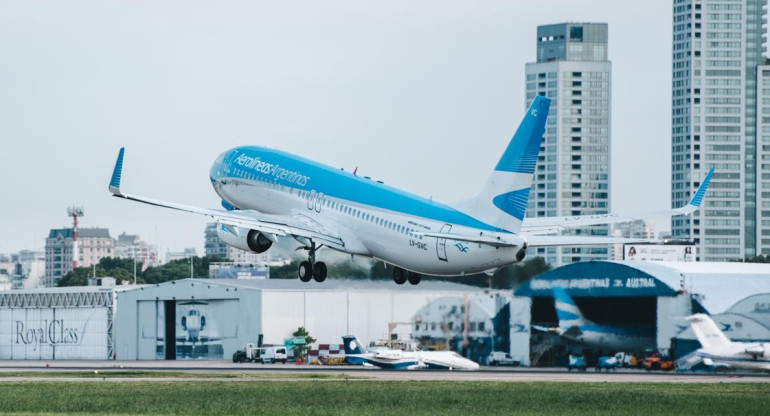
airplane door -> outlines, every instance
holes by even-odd
[[[446,254],[446,239],[444,238],[437,239],[437,243],[436,247],[438,259],[442,261],[448,261]],[[439,233],[447,233],[452,229],[452,225],[448,224],[444,224],[441,229]]]

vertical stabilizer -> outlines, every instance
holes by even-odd
[[[518,233],[521,228],[529,198],[529,194],[550,105],[550,99],[538,95],[533,101],[505,151],[494,169],[481,193],[474,199],[466,203],[460,209],[469,215],[479,220],[509,232]]]
[[[342,336],[344,349],[346,355],[345,359],[347,363],[352,364],[363,364],[366,362],[365,358],[358,356],[365,353],[360,343],[355,336],[350,335]]]
[[[696,314],[687,318],[698,340],[705,349],[717,349],[731,346],[731,342],[718,327],[714,321],[708,316],[704,314]]]
[[[584,325],[588,323],[588,322],[583,316],[577,305],[564,289],[556,285],[553,289],[556,313],[559,320],[559,327],[565,330],[571,327]]]

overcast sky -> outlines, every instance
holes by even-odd
[[[0,253],[43,248],[48,229],[69,226],[65,208],[76,203],[86,208],[82,226],[108,227],[114,237],[125,231],[160,246],[162,253],[194,246],[202,255],[205,218],[111,198],[107,186],[119,147],[127,147],[122,188],[126,192],[207,207],[219,207],[219,201],[208,180],[208,171],[217,154],[235,146],[251,144],[280,148],[333,166],[353,169],[409,191],[448,203],[477,194],[524,114],[525,63],[535,61],[536,25],[566,22],[608,22],[612,76],[612,209],[617,212],[667,209],[670,205],[670,130],[671,0],[642,2],[558,0],[522,1],[123,1],[1,1],[0,6]],[[658,228],[668,228],[668,221],[659,221]]]

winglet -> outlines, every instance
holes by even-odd
[[[695,211],[700,208],[703,199],[706,193],[711,178],[713,174],[713,167],[707,173],[703,179],[700,185],[697,189],[688,203],[688,204],[675,210],[674,209],[675,215],[687,215],[691,214]]]
[[[697,208],[699,208],[707,190],[709,183],[713,173],[713,168],[711,168],[706,175],[702,181],[700,185],[691,199],[688,204]]]
[[[120,148],[118,157],[114,168],[109,186],[110,192],[115,195],[121,195],[120,188],[120,184],[122,172],[122,168],[125,148]]]

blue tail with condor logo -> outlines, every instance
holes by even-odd
[[[525,214],[532,182],[550,105],[550,99],[538,95],[532,102],[518,128],[480,194],[474,199],[457,208],[473,217],[501,229],[514,233],[519,233]]]
[[[554,286],[553,289],[556,313],[559,321],[559,328],[566,329],[575,326],[581,326],[589,323],[583,316],[575,302],[567,293],[564,289],[558,286]]]
[[[346,362],[353,364],[362,364],[366,362],[365,358],[359,357],[351,357],[351,355],[357,355],[365,353],[360,343],[355,336],[347,335],[342,337],[344,346],[344,350],[346,355]]]

